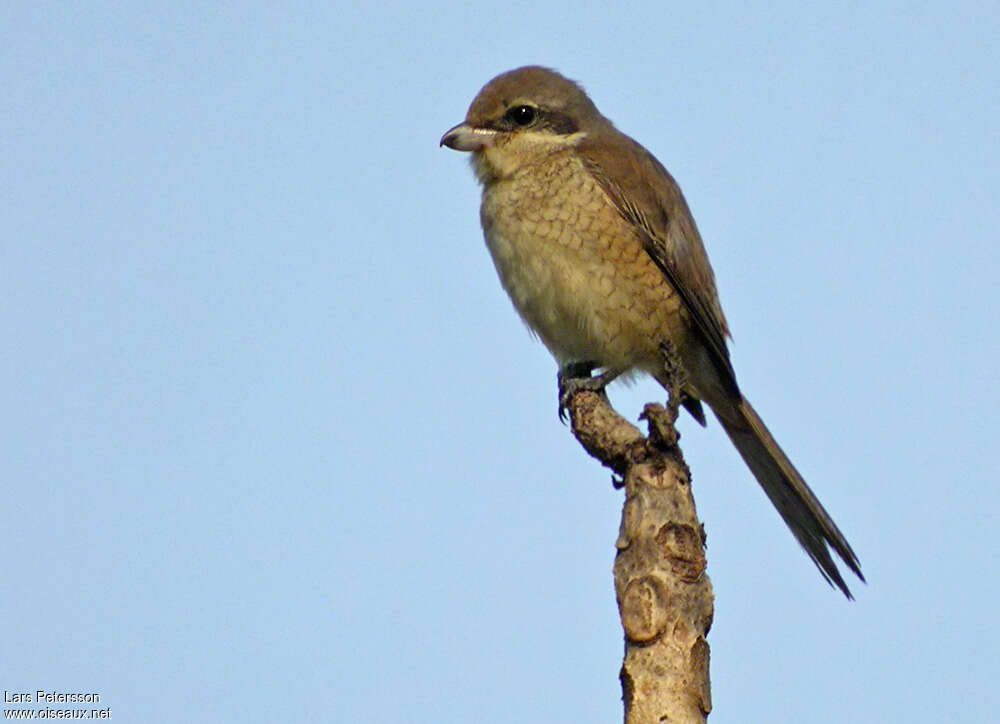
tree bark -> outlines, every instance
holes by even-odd
[[[649,426],[648,437],[613,411],[605,395],[584,390],[571,394],[567,405],[574,435],[590,454],[616,473],[615,486],[626,489],[613,572],[616,594],[626,646],[621,675],[625,724],[703,723],[711,709],[708,633],[713,618],[713,594],[706,570],[705,532],[697,518],[688,469],[677,444],[679,436],[674,426],[676,414],[659,405],[647,405],[641,417]]]

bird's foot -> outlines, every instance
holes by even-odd
[[[598,366],[594,363],[590,362],[577,362],[567,364],[559,370],[558,376],[559,398],[558,414],[561,421],[566,423],[566,411],[570,398],[576,393],[584,390],[604,394],[606,386],[622,373],[618,370],[610,369],[596,376],[591,376],[592,371]]]
[[[706,423],[704,410],[699,400],[688,393],[688,378],[677,351],[673,344],[665,339],[660,345],[660,350],[663,362],[663,368],[656,378],[666,390],[668,394],[667,411],[675,420],[681,406],[685,407],[689,412],[703,427]]]

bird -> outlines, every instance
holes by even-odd
[[[864,583],[859,560],[843,534],[743,394],[736,379],[727,344],[730,334],[707,253],[690,209],[676,181],[655,156],[605,118],[579,84],[548,68],[532,65],[502,73],[486,83],[473,100],[463,121],[443,134],[439,145],[470,154],[472,168],[482,188],[480,219],[486,243],[502,285],[523,321],[548,349],[559,366],[561,417],[566,394],[582,387],[602,391],[611,381],[649,374],[667,390],[674,413],[681,405],[702,425],[707,424],[703,404],[707,404],[796,539],[829,583],[853,599],[833,553]]]

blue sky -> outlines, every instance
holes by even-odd
[[[555,364],[522,326],[498,284],[478,229],[478,190],[463,156],[436,146],[490,76],[525,63],[547,64],[582,82],[604,114],[654,152],[678,178],[705,238],[734,337],[732,355],[743,388],[855,546],[869,580],[850,604],[826,585],[795,544],[716,424],[681,423],[717,597],[712,646],[713,722],[994,722],[998,699],[997,464],[1000,126],[1000,4],[682,4],[664,3],[362,4],[34,3],[0,7],[0,375],[0,487],[3,492],[0,689],[98,692],[116,721],[603,722],[619,720],[621,636],[610,575],[622,496],[556,418]],[[662,391],[650,381],[610,390],[614,405],[631,419]]]

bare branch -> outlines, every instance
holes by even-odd
[[[647,405],[642,416],[650,428],[648,438],[614,411],[603,394],[581,390],[567,400],[573,432],[585,449],[622,478],[615,485],[626,489],[614,568],[615,589],[625,638],[625,655],[621,675],[626,724],[650,724],[704,722],[711,709],[708,633],[713,617],[713,590],[706,574],[705,533],[697,518],[690,482],[690,474],[679,447],[674,415],[659,405]]]

